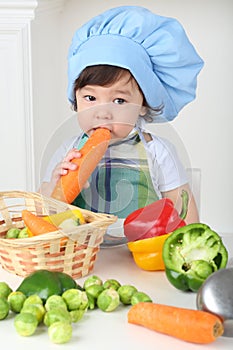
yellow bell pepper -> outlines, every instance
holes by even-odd
[[[151,271],[164,270],[165,268],[164,263],[162,257],[162,253],[163,245],[166,239],[170,234],[166,234],[154,237],[135,241],[127,243],[128,247],[132,254],[135,262],[137,266],[144,270]]]
[[[75,209],[73,210],[69,210],[59,213],[58,213],[48,216],[43,217],[43,219],[49,222],[58,227],[62,224],[61,223],[68,219],[79,219],[79,224],[81,225],[85,223],[86,222],[84,217],[79,209]]]

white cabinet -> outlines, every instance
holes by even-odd
[[[47,141],[54,128],[54,118],[49,119],[50,113],[57,115],[60,106],[56,101],[58,94],[55,88],[59,81],[60,60],[59,43],[60,38],[58,18],[64,2],[63,0],[28,0],[6,1],[0,0],[0,123],[0,191],[11,190],[36,190],[40,182],[41,162],[40,158]],[[56,57],[54,63],[51,62],[52,52]]]
[[[34,157],[33,134],[32,100],[31,79],[31,50],[30,23],[34,16],[34,10],[37,4],[37,1],[0,1],[0,117],[1,123],[0,128],[1,132],[0,141],[0,160],[1,164],[0,179],[0,191],[15,189],[32,189],[34,186]]]

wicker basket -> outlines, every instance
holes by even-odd
[[[17,275],[25,277],[32,272],[39,269],[44,269],[64,272],[70,275],[75,279],[80,278],[90,273],[93,269],[97,254],[108,226],[115,222],[117,217],[108,214],[94,213],[90,211],[79,208],[87,223],[79,226],[70,232],[66,233],[61,230],[41,235],[28,238],[14,239],[6,239],[4,237],[8,229],[14,227],[23,228],[24,224],[22,220],[21,213],[23,209],[27,209],[37,215],[50,215],[72,209],[78,208],[50,198],[45,197],[38,193],[18,191],[10,191],[8,192],[0,192],[0,262],[3,268],[8,271]]]

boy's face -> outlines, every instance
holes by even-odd
[[[84,132],[90,135],[96,128],[101,127],[108,128],[111,132],[112,139],[124,138],[128,135],[135,125],[139,115],[144,115],[146,112],[146,108],[142,106],[143,101],[143,97],[135,81],[128,72],[126,73],[116,82],[108,86],[88,85],[76,91],[78,117],[79,125]]]

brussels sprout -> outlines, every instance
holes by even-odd
[[[46,312],[44,316],[44,321],[43,319],[44,324],[48,327],[54,323],[60,321],[60,322],[64,322],[71,323],[72,321],[71,315],[70,314],[68,310],[63,308],[55,308],[57,309],[52,309]]]
[[[83,315],[85,314],[86,310],[73,310],[69,312],[71,317],[71,322],[75,323],[82,319]]]
[[[93,275],[89,277],[84,281],[83,287],[85,290],[92,285],[102,285],[103,283],[103,282],[100,277],[96,276],[97,275]]]
[[[87,292],[88,302],[88,309],[92,310],[95,309],[97,300],[97,298],[94,298],[91,294],[90,296]]]
[[[132,295],[131,300],[131,304],[134,305],[140,302],[152,302],[152,300],[146,293],[142,292],[138,292],[140,291],[136,292]]]
[[[28,313],[24,312],[26,313],[21,313],[17,314],[14,320],[14,325],[16,330],[19,335],[24,336],[30,336],[35,333],[36,329],[37,329],[38,323],[36,316],[31,313]]]
[[[88,305],[88,299],[87,295],[85,291],[81,291],[78,289],[68,289],[70,290],[66,290],[62,295],[62,298],[65,300],[67,307],[69,311],[76,310],[78,309],[83,310],[87,309]]]
[[[106,312],[110,312],[114,310],[119,306],[120,302],[119,296],[118,292],[114,289],[113,288],[109,288],[102,291],[99,295],[97,299],[97,305],[101,310]]]
[[[5,238],[10,239],[14,238],[18,238],[19,232],[20,234],[20,229],[16,228],[10,228],[7,232]]]
[[[51,341],[52,342],[57,344],[61,344],[66,343],[71,339],[72,335],[72,325],[70,324],[71,323],[58,321],[58,322],[53,323],[48,329],[48,334]]]
[[[32,314],[37,318],[38,324],[43,320],[45,313],[45,309],[43,305],[39,304],[24,304],[22,310],[21,308],[21,313],[30,313]]]
[[[22,238],[28,238],[29,237],[28,228],[26,227],[22,229],[21,229],[19,233],[17,238],[19,239]]]
[[[113,279],[109,279],[105,281],[103,285],[104,290],[105,289],[112,288],[116,290],[118,290],[121,285],[117,280]]]
[[[121,285],[123,286],[119,287],[118,292],[120,297],[120,301],[124,304],[127,305],[131,304],[131,299],[134,293],[137,292],[137,288],[131,285]]]
[[[86,292],[87,294],[92,296],[93,298],[97,299],[98,296],[104,289],[102,285],[92,285],[86,288]]]
[[[102,285],[95,284],[91,285],[86,288],[86,292],[88,299],[88,308],[92,310],[95,308],[97,300],[98,295],[104,290],[103,285]]]
[[[0,282],[0,297],[6,298],[7,299],[9,294],[13,291],[12,290],[9,285],[5,282],[1,281],[3,282]]]
[[[24,304],[24,306],[30,304],[39,304],[43,305],[43,301],[42,300],[37,294],[33,294],[33,295],[28,296],[25,301]]]
[[[26,297],[22,292],[18,291],[14,291],[9,294],[7,299],[10,307],[10,310],[16,313],[19,313],[21,310],[23,306],[26,299]]]
[[[8,315],[10,310],[10,307],[8,301],[4,298],[0,297],[0,320],[1,320],[5,319]]]
[[[48,311],[55,308],[63,308],[67,309],[67,305],[63,297],[58,295],[51,295],[46,301],[45,305],[45,309]]]

